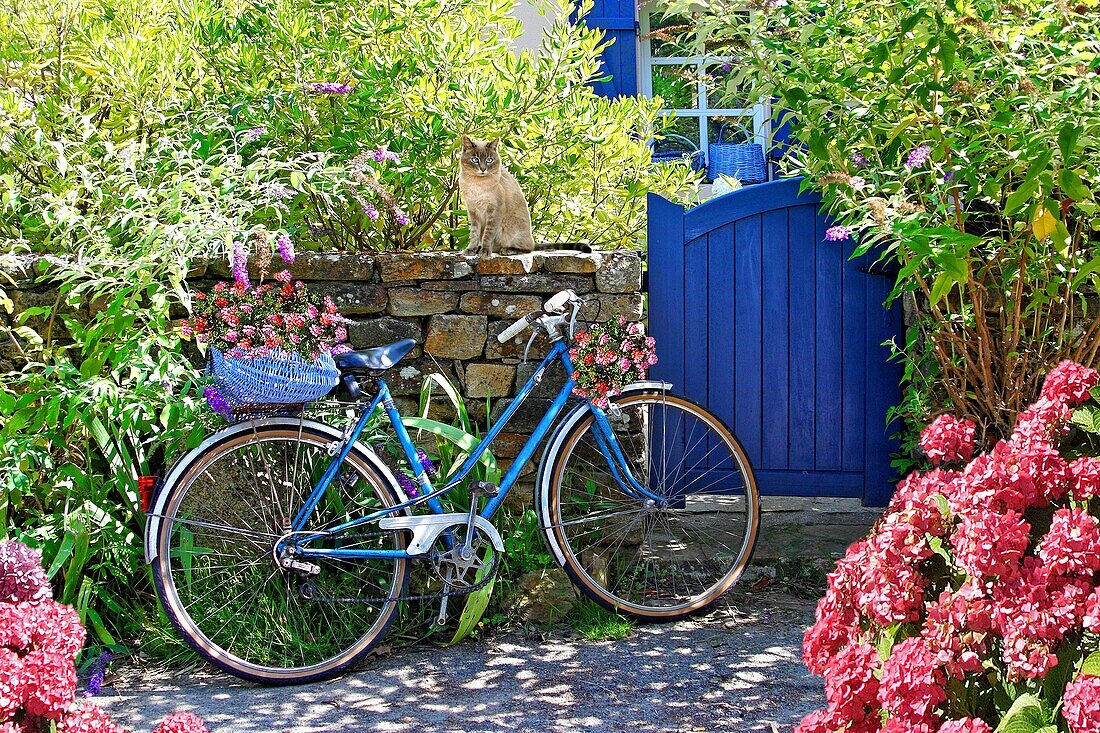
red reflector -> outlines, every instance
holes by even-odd
[[[140,476],[138,479],[138,486],[142,512],[148,512],[151,502],[152,496],[157,480],[157,476]]]

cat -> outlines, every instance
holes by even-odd
[[[459,177],[459,188],[468,212],[470,225],[470,239],[467,253],[487,257],[496,255],[525,254],[535,249],[530,213],[526,199],[516,180],[501,163],[498,152],[500,140],[476,140],[463,135],[461,142],[461,159]],[[587,245],[557,245],[567,248],[592,251]]]

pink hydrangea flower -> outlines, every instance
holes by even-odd
[[[938,733],[992,733],[992,729],[989,724],[979,718],[968,717],[961,719],[948,721],[940,727]]]
[[[1063,699],[1062,715],[1068,724],[1072,733],[1096,733],[1100,728],[1100,677],[1083,676],[1067,684]]]
[[[86,633],[75,610],[69,606],[52,601],[33,607],[33,625],[31,629],[31,643],[34,648],[61,654],[71,660],[75,658],[84,644]]]
[[[1039,557],[1045,562],[1052,573],[1060,575],[1085,574],[1090,576],[1100,569],[1100,521],[1083,509],[1075,508],[1063,508],[1056,511],[1049,530],[1040,543],[1038,551]]]
[[[851,643],[831,660],[825,675],[826,695],[830,708],[847,720],[862,720],[876,707],[879,682],[875,674],[881,665],[879,654],[875,648],[865,643]]]
[[[1015,444],[1026,445],[1038,440],[1041,441],[1057,443],[1068,433],[1073,411],[1064,401],[1042,398],[1018,415],[1012,439]]]
[[[883,708],[890,713],[890,719],[909,726],[906,730],[915,730],[917,725],[928,725],[934,722],[938,706],[946,700],[945,677],[942,670],[938,668],[934,651],[924,638],[912,637],[897,644],[884,664],[878,698]]]
[[[1048,373],[1044,381],[1041,393],[1042,397],[1057,401],[1065,402],[1071,406],[1077,406],[1089,399],[1089,392],[1100,383],[1100,372],[1065,359]]]
[[[1068,465],[1072,477],[1071,486],[1074,498],[1080,501],[1085,501],[1100,495],[1100,458],[1087,456],[1077,459]]]
[[[1010,575],[1016,568],[1028,546],[1030,527],[1020,514],[1015,512],[999,513],[992,511],[975,510],[963,516],[951,538],[957,565],[973,577]]]
[[[8,649],[0,648],[0,720],[9,720],[22,706],[26,695],[25,684],[25,678],[22,660],[14,651]]]
[[[1088,630],[1094,633],[1100,633],[1100,587],[1097,587],[1088,598],[1085,604],[1084,612],[1082,620],[1082,625]]]
[[[9,603],[0,603],[0,647],[7,647],[17,651],[26,651],[30,649],[33,620],[32,604],[28,603],[13,604]]]
[[[58,725],[58,733],[129,733],[127,729],[117,724],[102,710],[94,704],[86,704],[68,712],[60,721]]]
[[[211,733],[206,727],[203,720],[198,716],[190,712],[177,712],[168,716],[159,724],[154,728],[152,733]]]
[[[799,725],[795,728],[794,733],[835,733],[845,725],[846,721],[832,710],[822,709],[813,712],[803,718]]]
[[[19,541],[0,541],[0,603],[18,603],[22,601],[37,602],[51,598],[52,593],[42,565],[42,556],[39,550],[33,549]]]
[[[946,414],[938,417],[921,432],[919,445],[934,465],[959,461],[967,461],[972,457],[974,449],[974,439],[976,427],[972,421]]]
[[[26,697],[25,708],[28,713],[52,720],[58,720],[73,702],[77,680],[77,676],[71,658],[54,651],[37,650],[29,653],[23,660],[24,682],[26,686]]]

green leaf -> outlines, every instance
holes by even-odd
[[[1058,185],[1068,196],[1075,200],[1080,201],[1088,199],[1091,195],[1089,190],[1083,183],[1080,177],[1072,170],[1065,168],[1060,173],[1058,179]]]
[[[939,303],[955,285],[956,281],[950,273],[945,271],[941,273],[937,277],[933,284],[930,296],[931,304],[935,305]]]
[[[882,661],[886,661],[890,656],[892,649],[895,644],[902,625],[901,623],[894,623],[884,629],[876,644],[876,649]]]
[[[1058,147],[1064,162],[1068,163],[1072,157],[1078,141],[1082,132],[1082,128],[1071,123],[1068,123],[1060,129],[1058,136]]]
[[[1017,697],[1003,717],[994,733],[1035,733],[1050,724],[1050,721],[1044,713],[1040,701],[1034,694],[1026,693]]]
[[[1006,201],[1005,208],[1005,214],[1010,215],[1016,212],[1022,205],[1033,197],[1038,188],[1038,182],[1035,180],[1026,181],[1010,195]]]
[[[1087,676],[1100,677],[1100,651],[1096,651],[1084,660],[1079,674],[1082,676]]]
[[[458,627],[449,644],[453,645],[463,640],[472,633],[483,616],[488,604],[495,585],[496,577],[494,576],[486,586],[467,596],[466,602],[459,619]],[[495,548],[489,547],[487,551],[486,562],[478,571],[475,577],[475,583],[483,581],[485,574],[490,569],[494,560]]]
[[[401,420],[405,426],[412,429],[425,430],[449,441],[469,455],[477,447],[479,440],[474,436],[454,426],[430,419],[419,417],[405,417]],[[486,450],[478,461],[491,470],[496,470],[497,466],[495,459],[490,451]]]
[[[1100,408],[1088,406],[1082,406],[1074,411],[1071,421],[1073,425],[1085,431],[1096,435],[1100,435]]]

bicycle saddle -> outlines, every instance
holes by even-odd
[[[340,370],[345,372],[379,370],[385,370],[394,366],[416,346],[416,341],[410,338],[400,340],[387,345],[354,351],[337,356],[334,360],[336,365]]]

